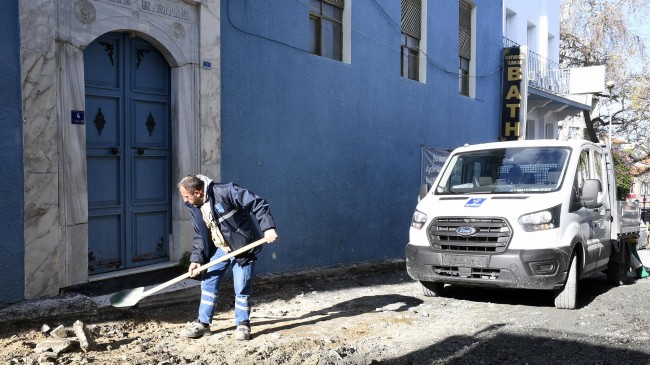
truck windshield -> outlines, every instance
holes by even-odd
[[[562,183],[566,163],[570,154],[570,149],[565,147],[520,147],[485,150],[454,154],[445,169],[435,190],[435,194],[446,195],[483,193],[487,194],[544,193],[558,190]]]

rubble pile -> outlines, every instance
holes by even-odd
[[[85,353],[95,350],[97,346],[95,339],[91,332],[82,321],[77,320],[70,329],[60,325],[52,329],[48,324],[44,324],[41,328],[41,332],[47,337],[45,339],[37,343],[34,349],[35,355],[30,359],[12,359],[11,363],[16,364],[34,363],[39,364],[54,364],[61,353],[68,353],[81,350]]]

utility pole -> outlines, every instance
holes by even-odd
[[[609,103],[608,101],[609,121],[609,131],[608,129],[609,145],[611,149],[612,143],[612,114],[611,110],[612,94],[612,90],[615,85],[614,81],[609,80],[611,81],[606,82],[606,88],[608,89]]]

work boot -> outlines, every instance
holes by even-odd
[[[235,331],[235,339],[241,341],[246,341],[250,339],[250,328],[248,325],[244,324],[239,324],[241,325],[238,325]]]
[[[201,323],[198,319],[192,322],[188,322],[185,327],[180,331],[180,335],[185,337],[192,338],[198,338],[202,337],[205,333],[209,331],[209,324]]]

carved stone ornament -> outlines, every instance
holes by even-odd
[[[186,33],[185,29],[182,24],[178,23],[180,22],[175,22],[172,26],[173,36],[177,39],[181,40],[185,38]]]
[[[96,10],[93,4],[88,0],[77,0],[74,6],[74,12],[76,19],[80,22],[84,24],[92,24],[96,19]]]

